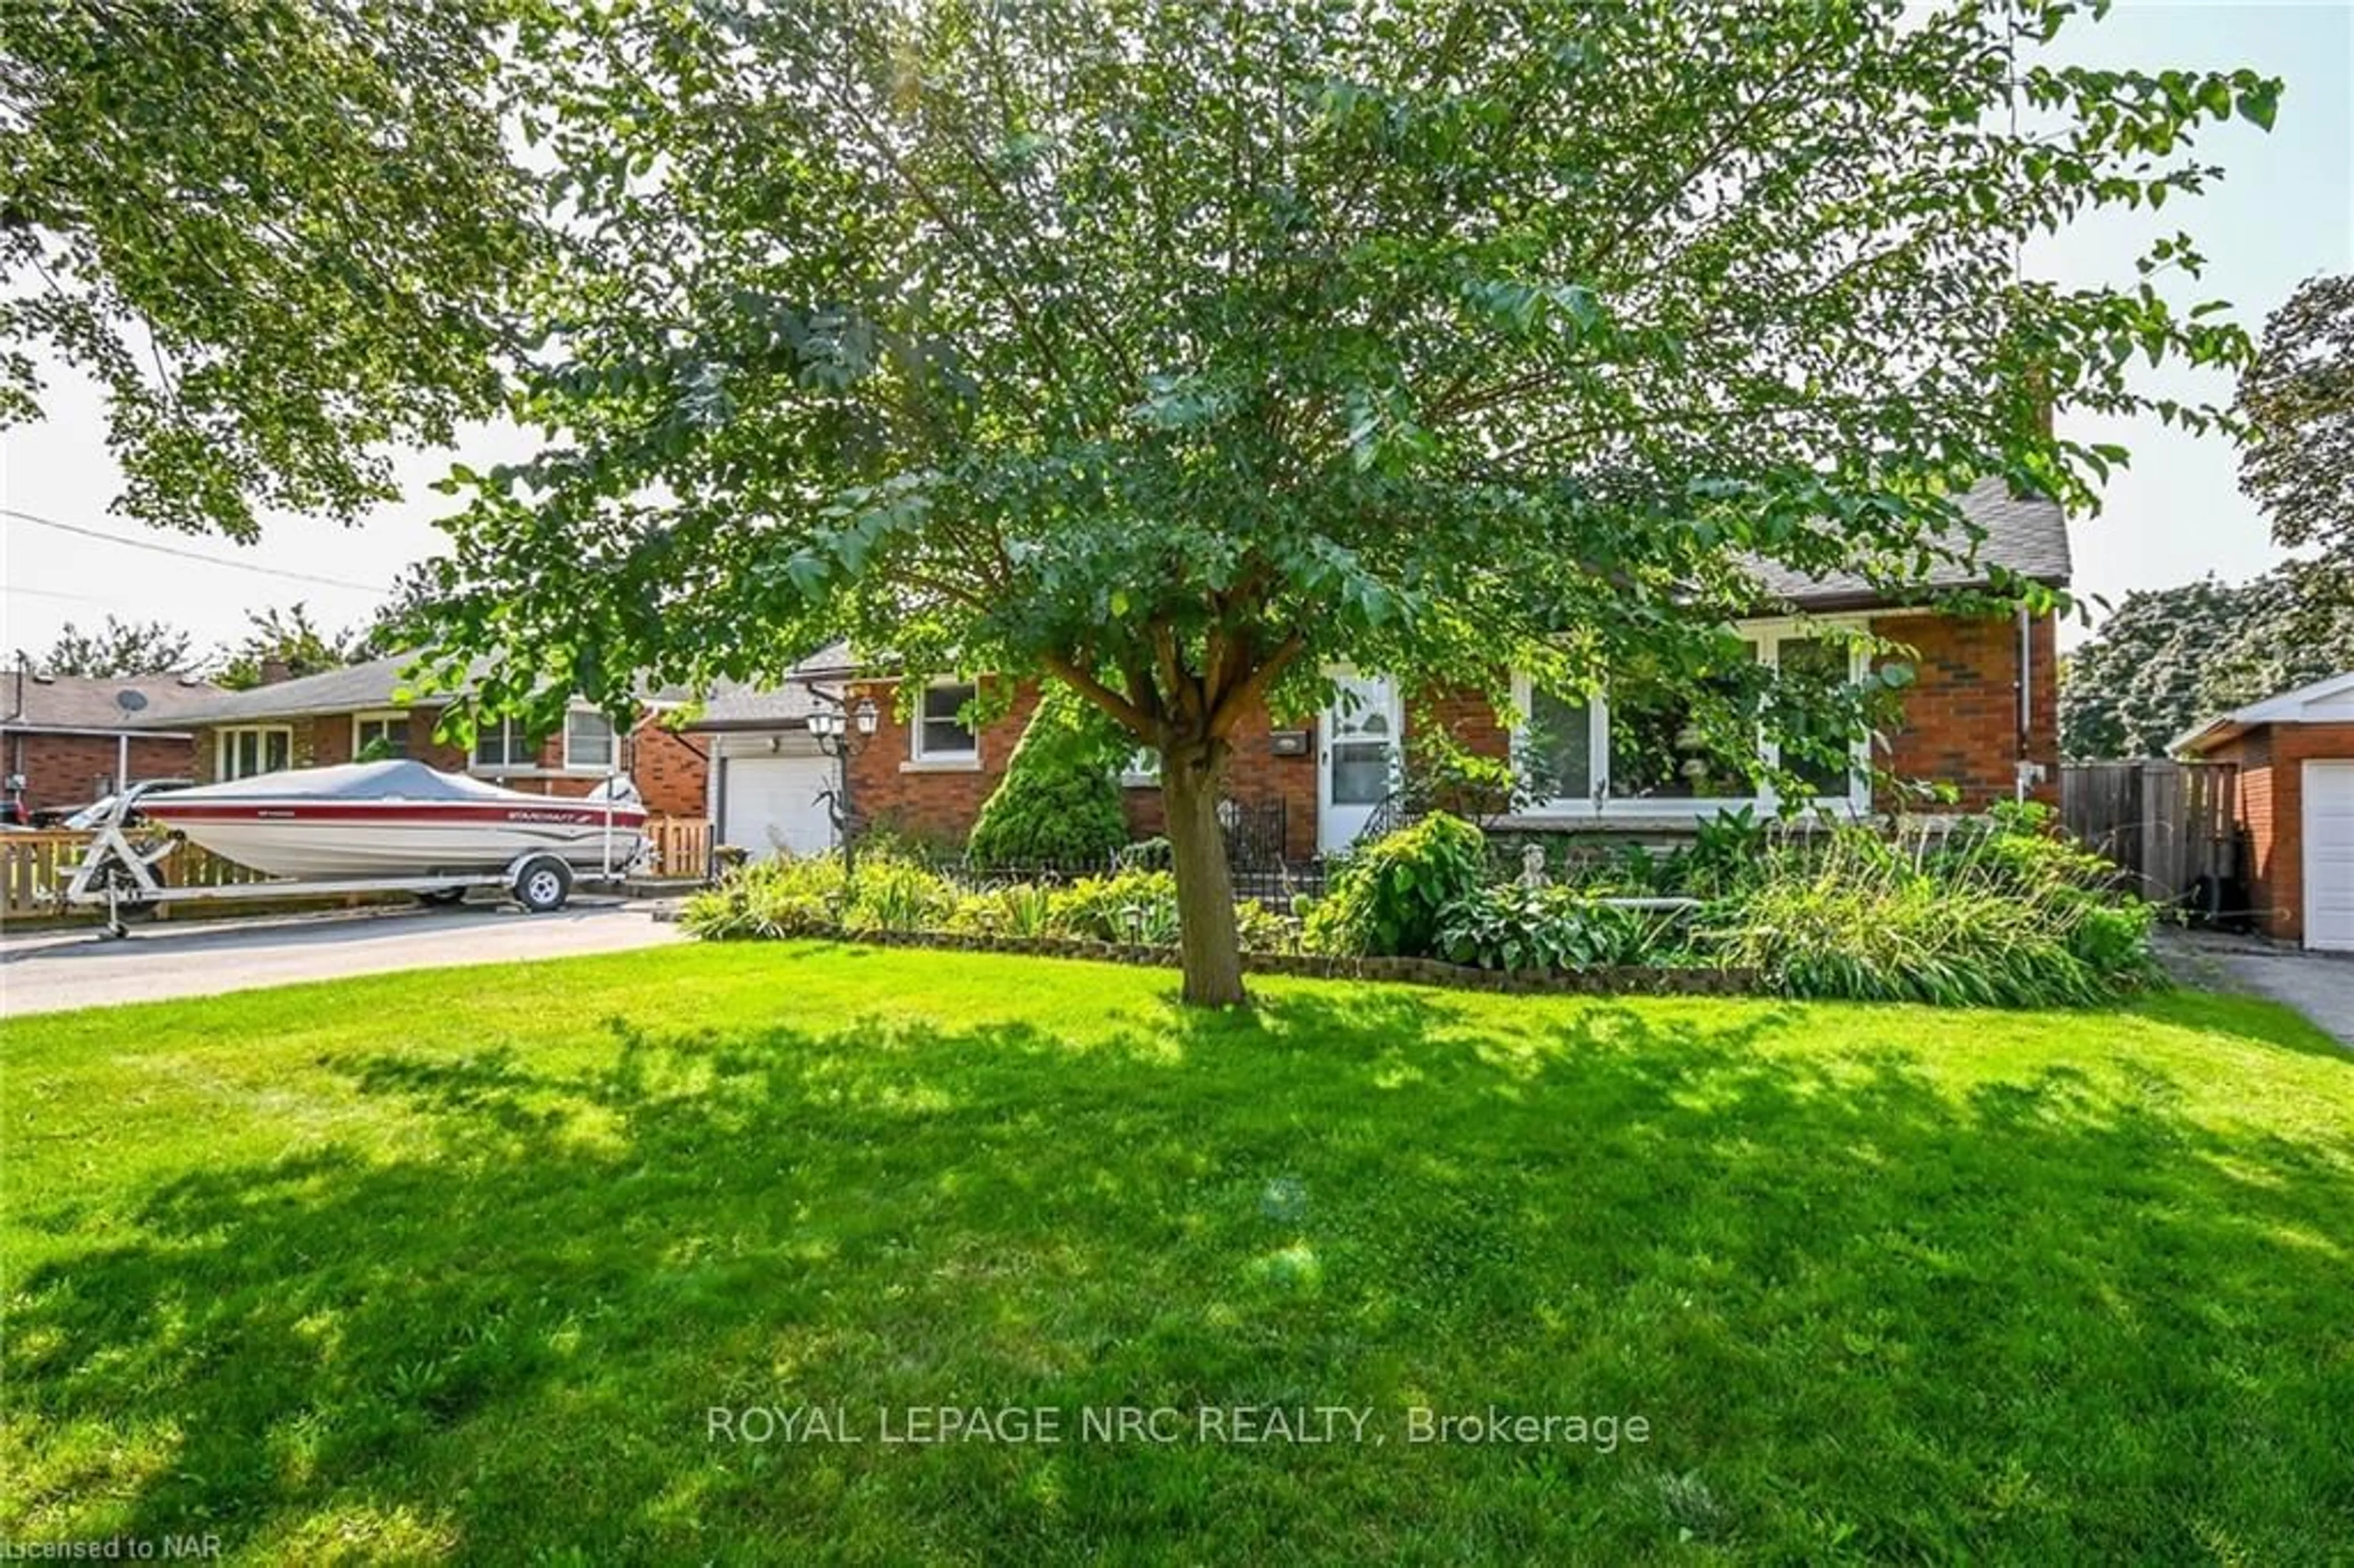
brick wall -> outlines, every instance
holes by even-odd
[[[1918,672],[1882,764],[1903,778],[1949,782],[1959,794],[1959,810],[1979,810],[2014,796],[2017,752],[2016,624],[2007,617],[1964,619],[1917,614],[1877,620],[1873,630],[1911,648]],[[856,744],[850,765],[854,799],[861,820],[945,846],[960,846],[982,804],[996,787],[1037,699],[1034,687],[1023,688],[1008,714],[983,727],[977,768],[911,768],[910,721],[896,713],[896,686],[885,682],[860,684],[883,714],[875,737]],[[1273,731],[1318,727],[1311,717],[1277,723],[1262,708],[1246,715],[1235,731],[1227,783],[1228,797],[1249,805],[1279,799],[1285,806],[1288,855],[1304,860],[1317,853],[1318,759],[1314,745],[1299,758],[1274,755]],[[1431,687],[1409,697],[1405,705],[1408,743],[1423,724],[1442,726],[1475,753],[1500,758],[1509,755],[1510,731],[1484,691]],[[2029,755],[2047,768],[2034,796],[2056,806],[2058,796],[2056,624],[2048,615],[2031,628],[2033,700]],[[1131,832],[1140,838],[1161,834],[1165,820],[1158,789],[1136,787],[1123,790]]]
[[[706,814],[709,760],[702,742],[670,728],[658,714],[648,714],[631,736],[629,754],[631,778],[649,809],[659,814],[701,819]]]
[[[1315,856],[1318,768],[1313,747],[1305,756],[1277,756],[1274,736],[1278,729],[1314,731],[1313,719],[1300,717],[1278,724],[1261,704],[1242,715],[1231,737],[1225,791],[1227,798],[1248,807],[1258,808],[1280,800],[1284,810],[1285,857],[1302,861]],[[1163,835],[1166,824],[1165,807],[1158,787],[1128,788],[1124,792],[1131,832],[1139,839]]]
[[[2018,757],[2017,624],[2009,617],[1958,617],[1918,614],[1875,619],[1872,630],[1910,649],[1917,680],[1902,694],[1903,718],[1890,728],[1888,752],[1876,762],[1902,779],[1951,784],[1959,793],[1958,810],[1978,810],[2015,795],[2014,763]],[[2031,706],[2029,758],[2043,765],[2046,776],[2032,790],[2033,798],[2055,806],[2059,800],[2056,622],[2049,614],[2031,628]],[[1882,793],[1883,809],[1900,803]]]
[[[115,773],[122,756],[115,736],[79,736],[9,731],[0,747],[6,773],[22,773],[27,780],[23,797],[28,810],[37,810],[85,804],[116,788]],[[192,741],[143,736],[130,742],[128,765],[132,781],[190,777],[196,753]]]
[[[914,763],[911,731],[916,715],[897,712],[897,688],[892,682],[859,683],[854,692],[875,701],[880,715],[875,736],[853,738],[849,769],[853,809],[866,830],[885,829],[948,849],[960,848],[981,806],[1002,779],[1010,756],[1037,704],[1035,685],[1021,687],[1005,714],[981,726],[976,763]]]
[[[2262,930],[2284,940],[2302,940],[2305,891],[2303,874],[2303,764],[2308,760],[2354,759],[2354,724],[2268,726],[2208,753],[2210,759],[2239,763],[2240,819],[2248,840],[2250,901]]]

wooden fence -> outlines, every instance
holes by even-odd
[[[80,914],[96,917],[96,908],[71,910],[61,904],[61,895],[79,867],[92,834],[80,831],[57,830],[0,833],[0,917],[19,918]],[[220,886],[249,884],[269,880],[262,874],[221,858],[192,843],[181,843],[157,868],[156,874],[165,885],[175,886]]]
[[[709,874],[713,833],[710,821],[698,818],[658,816],[650,818],[647,826],[651,852],[646,874],[662,878],[702,879]]]
[[[2116,863],[2136,879],[2146,897],[2172,903],[2203,893],[2211,903],[2241,877],[2237,766],[2226,763],[2190,763],[2154,759],[2063,763],[2061,780],[2062,821],[2071,836]]]

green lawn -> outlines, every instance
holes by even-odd
[[[6,1351],[0,1538],[218,1532],[234,1555],[259,1561],[1234,1561],[1287,1552],[1336,1560],[2317,1561],[2354,1536],[2354,1062],[2279,1009],[2187,993],[2100,1014],[2007,1014],[1716,1001],[1590,1001],[1265,980],[1257,1021],[1179,1016],[1168,972],[935,952],[751,944],[393,977],[13,1022],[5,1034]],[[1640,1443],[1409,1444],[1410,1411],[1482,1412],[1643,1419]],[[1066,1441],[885,1445],[877,1410],[1056,1406]],[[1201,1442],[1201,1409],[1363,1407],[1362,1444]],[[840,1406],[858,1443],[712,1440],[711,1408]],[[1189,1434],[1171,1444],[1082,1440],[1085,1409],[1179,1410]]]

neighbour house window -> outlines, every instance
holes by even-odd
[[[356,760],[370,761],[407,758],[408,754],[409,726],[406,714],[356,715],[354,721],[353,755]]]
[[[1133,787],[1158,786],[1161,780],[1162,759],[1161,752],[1151,745],[1142,745],[1136,747],[1128,759],[1123,770],[1123,782]]]
[[[222,729],[217,733],[217,777],[224,782],[284,769],[292,766],[292,729],[285,726],[255,726]]]
[[[483,721],[478,729],[472,754],[472,765],[478,768],[519,768],[531,766],[535,758],[535,751],[519,718],[510,717]]]
[[[1754,803],[1771,806],[1775,799],[1758,779],[1759,769],[1782,762],[1781,747],[1758,737],[1741,744],[1708,731],[1696,718],[1690,701],[1639,673],[1628,673],[1588,703],[1519,686],[1521,707],[1531,722],[1520,743],[1522,764],[1553,810],[1578,809],[1628,815]],[[1743,626],[1747,656],[1777,670],[1786,681],[1846,683],[1862,676],[1847,644],[1790,623],[1763,622]],[[1865,805],[1861,749],[1849,767],[1794,753],[1787,762],[1819,804]]]
[[[975,697],[975,687],[970,683],[934,684],[926,688],[911,734],[912,754],[917,761],[972,760],[978,758],[977,735],[960,715]]]
[[[615,731],[610,719],[600,712],[573,711],[567,715],[565,728],[564,766],[569,769],[611,771],[616,764],[617,748]]]

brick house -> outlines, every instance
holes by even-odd
[[[122,782],[190,777],[196,739],[182,715],[223,694],[207,683],[169,672],[112,679],[41,675],[21,666],[6,677],[0,702],[0,768],[8,800],[21,802],[27,813],[43,817],[69,810],[116,791]]]
[[[629,774],[649,808],[658,814],[702,817],[706,791],[705,750],[664,722],[675,702],[649,699],[633,728],[618,736],[608,716],[584,704],[573,706],[555,734],[529,735],[515,719],[482,725],[471,750],[438,738],[435,732],[451,694],[412,702],[403,673],[416,655],[398,655],[239,692],[218,692],[179,711],[174,722],[194,733],[188,776],[207,783],[286,768],[402,756],[521,790],[553,795],[583,795],[617,771]]]
[[[1999,567],[2053,586],[2066,586],[2071,564],[2064,520],[2057,505],[1984,483],[1969,492],[1962,509],[1985,534],[1974,567],[1956,564],[1924,576],[1914,602],[1892,602],[1859,579],[1762,573],[1768,611],[1738,626],[1754,658],[1785,666],[1837,656],[1839,647],[1810,634],[1824,621],[1863,626],[1910,651],[1917,679],[1903,694],[1903,716],[1843,778],[1823,778],[1817,805],[1855,814],[1898,803],[1869,795],[1867,759],[1901,779],[1944,786],[1956,810],[1972,810],[2022,794],[2056,803],[2058,751],[2055,618],[1966,615],[1921,604],[1937,591],[1984,586],[1986,567]],[[941,675],[923,683],[903,714],[898,679],[857,667],[838,646],[806,661],[773,693],[737,693],[689,727],[717,734],[729,760],[714,763],[712,811],[718,841],[751,849],[817,847],[832,839],[828,795],[845,780],[856,820],[946,845],[960,843],[999,779],[1037,700],[1034,688],[1014,690],[1003,714],[973,730],[960,715],[981,689],[973,678]],[[1285,857],[1301,861],[1352,842],[1390,792],[1396,748],[1430,725],[1485,756],[1507,756],[1512,725],[1479,693],[1425,689],[1405,679],[1345,674],[1340,683],[1352,698],[1320,715],[1249,714],[1234,736],[1226,793],[1244,807],[1280,810]],[[1513,706],[1540,721],[1557,797],[1498,825],[1515,832],[1684,832],[1723,809],[1779,806],[1735,778],[1734,762],[1673,752],[1680,726],[1671,704],[1625,688],[1567,703],[1513,679]],[[821,755],[805,726],[813,707],[864,697],[875,701],[880,722],[871,739],[852,738],[847,768]],[[1161,830],[1158,783],[1142,770],[1125,779],[1129,826],[1141,838]]]
[[[2176,749],[2207,760],[2237,764],[2239,823],[2247,839],[2251,899],[2268,934],[2319,949],[2354,951],[2354,671],[2243,707],[2197,728],[2177,740]]]

